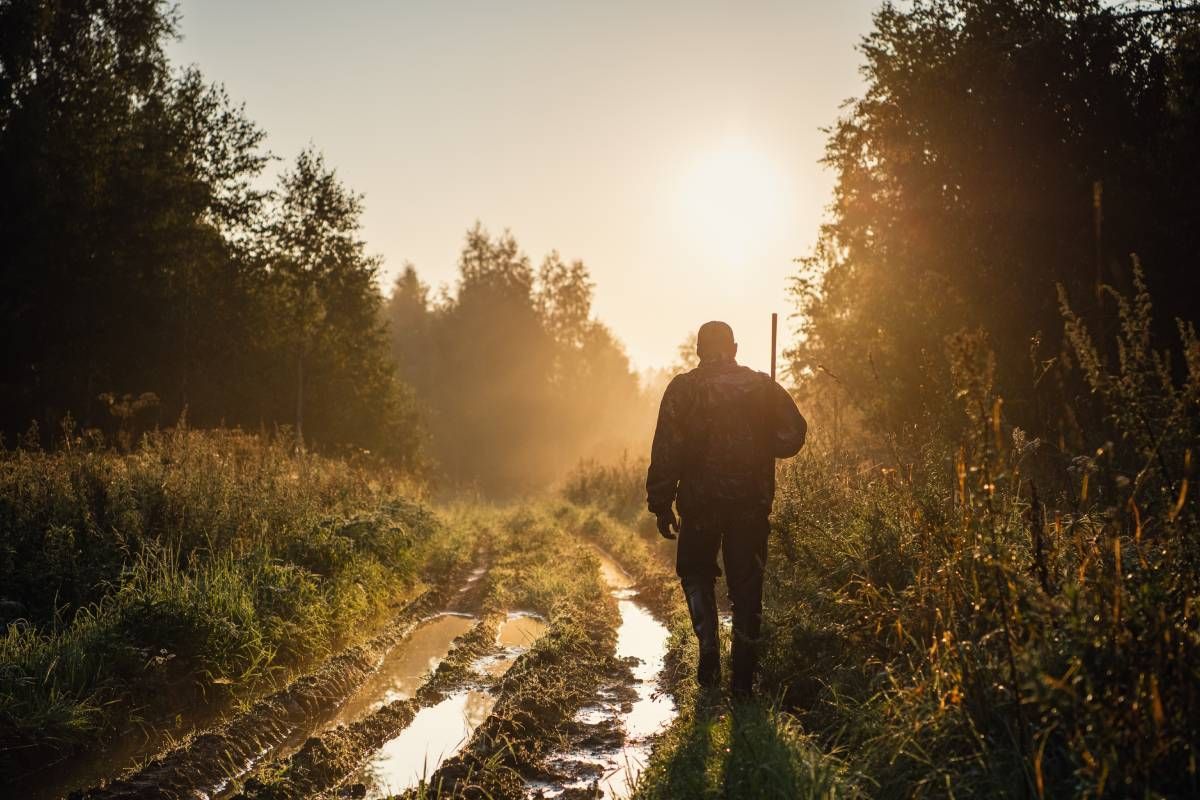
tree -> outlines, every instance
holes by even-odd
[[[1132,15],[1096,0],[918,0],[903,6],[884,4],[862,44],[868,88],[832,129],[825,158],[839,176],[830,218],[794,286],[805,338],[790,354],[794,372],[807,375],[823,367],[839,379],[873,424],[913,432],[941,417],[940,400],[948,390],[948,373],[942,353],[947,336],[963,328],[985,327],[997,351],[997,377],[1009,415],[1026,425],[1045,427],[1060,413],[1062,398],[1040,397],[1033,387],[1038,373],[1063,351],[1054,284],[1062,283],[1073,298],[1097,298],[1097,282],[1127,284],[1129,252],[1142,254],[1155,293],[1170,299],[1169,317],[1194,317],[1196,293],[1190,265],[1200,241],[1200,230],[1187,221],[1200,204],[1200,167],[1192,154],[1200,148],[1197,14]]]
[[[279,190],[267,230],[267,277],[265,282],[275,337],[271,343],[284,362],[276,365],[276,381],[293,385],[295,434],[302,443],[306,432],[318,441],[379,450],[404,463],[416,462],[418,439],[411,397],[398,381],[390,358],[380,314],[382,300],[375,283],[380,259],[367,255],[360,234],[362,198],[346,189],[318,152],[310,148],[300,153],[291,169],[280,175]]]
[[[430,424],[432,453],[440,468],[454,483],[471,484],[492,495],[506,495],[544,485],[580,459],[606,447],[605,455],[618,453],[642,419],[643,402],[623,349],[607,328],[592,317],[592,284],[586,266],[581,261],[566,262],[556,253],[549,254],[536,272],[510,232],[494,237],[478,224],[468,231],[459,260],[459,280],[453,291],[432,304],[414,268],[407,267],[395,283],[386,311],[393,351],[401,376],[415,387]]]
[[[262,196],[251,187],[267,158],[260,148],[263,135],[225,95],[193,71],[172,74],[161,43],[174,34],[175,20],[163,2],[144,0],[115,4],[96,1],[64,4],[11,0],[0,4],[0,212],[0,335],[8,349],[0,371],[0,425],[10,434],[39,418],[44,431],[57,430],[56,419],[71,411],[87,425],[105,422],[96,400],[101,393],[153,391],[163,399],[163,413],[176,415],[189,404],[196,420],[221,418],[226,412],[232,371],[224,361],[246,330],[245,269],[234,237],[259,208]]]
[[[36,419],[47,436],[69,415],[87,426],[117,427],[100,398],[155,395],[160,422],[178,419],[185,409],[192,425],[289,423],[324,446],[352,445],[383,453],[404,464],[416,464],[419,437],[411,395],[395,378],[378,315],[377,261],[365,255],[358,233],[361,199],[346,190],[314,151],[303,152],[271,200],[255,186],[270,155],[262,149],[264,134],[218,86],[207,84],[197,70],[172,71],[162,45],[175,31],[175,15],[159,0],[54,2],[0,0],[0,316],[0,334],[8,356],[0,362],[0,432],[12,436]]]

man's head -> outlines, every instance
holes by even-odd
[[[732,358],[736,356],[737,347],[731,327],[723,321],[711,321],[703,324],[697,334],[697,353],[701,360],[724,357]]]

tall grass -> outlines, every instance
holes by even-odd
[[[774,523],[780,542],[769,565],[767,684],[778,689],[809,730],[842,747],[857,774],[868,776],[880,796],[1196,796],[1196,752],[1200,742],[1200,637],[1197,632],[1199,527],[1192,473],[1200,425],[1200,348],[1192,326],[1180,325],[1184,365],[1173,370],[1166,355],[1150,349],[1150,301],[1141,283],[1136,298],[1121,298],[1116,366],[1107,367],[1081,319],[1064,307],[1069,340],[1109,429],[1089,432],[1102,443],[1096,450],[1070,454],[1007,425],[991,380],[991,357],[979,335],[962,335],[949,343],[965,433],[959,442],[933,443],[912,463],[866,468],[833,467],[823,451],[809,452],[782,471]]]
[[[346,463],[293,452],[290,445],[227,431],[203,433],[181,429],[149,435],[135,451],[122,455],[84,437],[72,436],[55,452],[21,449],[0,453],[0,583],[7,626],[0,640],[0,767],[14,772],[103,738],[140,717],[183,710],[200,701],[242,696],[275,683],[292,669],[324,655],[381,615],[416,584],[417,566],[433,561],[444,565],[455,559],[455,544],[427,510],[401,496],[403,480],[370,474]]]
[[[645,479],[648,462],[643,458],[631,458],[625,453],[620,460],[613,464],[605,464],[590,460],[581,461],[568,475],[562,486],[561,493],[565,498],[578,505],[585,506],[590,505],[600,509],[617,519],[627,522],[637,521],[646,507]]]
[[[1070,364],[1090,392],[1063,411],[1065,429],[1088,417],[1103,422],[1045,441],[1008,423],[993,381],[994,361],[984,333],[964,332],[946,342],[953,387],[951,410],[917,452],[871,446],[872,459],[856,459],[845,441],[823,441],[819,425],[806,452],[780,469],[766,585],[762,697],[778,702],[781,715],[764,730],[779,730],[778,719],[799,721],[805,740],[818,742],[846,775],[838,792],[862,790],[881,797],[1192,797],[1200,794],[1200,516],[1194,479],[1200,432],[1200,346],[1193,325],[1180,323],[1177,361],[1151,347],[1151,301],[1138,273],[1133,298],[1113,294],[1119,314],[1114,341],[1099,347],[1081,317],[1063,303]],[[671,795],[703,778],[715,723],[698,718],[638,787],[645,796]],[[567,497],[632,514],[633,475],[627,466],[603,470],[582,466]],[[812,792],[812,780],[791,781],[794,795]]]

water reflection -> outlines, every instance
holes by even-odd
[[[432,775],[444,759],[452,755],[465,744],[474,730],[490,713],[496,699],[491,694],[481,690],[470,690],[455,693],[436,705],[421,710],[406,729],[376,752],[354,781],[367,785],[367,798],[382,798],[415,786],[419,781]],[[476,667],[486,673],[497,677],[504,674],[519,655],[527,650],[548,628],[546,621],[531,612],[513,612],[500,624],[496,641],[500,651],[477,662]],[[406,686],[410,696],[419,683],[419,676]]]
[[[539,617],[529,612],[513,612],[508,615],[506,620],[500,627],[498,634],[498,643],[503,647],[518,647],[522,649],[526,649],[547,630],[547,623]]]
[[[496,700],[487,692],[473,690],[455,693],[436,705],[421,710],[406,729],[376,752],[366,766],[350,783],[361,782],[367,786],[366,798],[383,798],[414,786],[422,779],[431,776],[445,758],[455,753],[469,738],[474,729],[488,716]]]
[[[392,702],[412,697],[426,675],[433,671],[449,652],[454,639],[468,631],[476,621],[471,616],[453,614],[444,614],[422,622],[407,639],[396,646],[386,655],[381,665],[338,710],[326,727],[333,728],[340,724],[349,724]]]
[[[617,601],[620,618],[616,654],[619,659],[632,659],[633,688],[636,697],[627,712],[622,713],[620,703],[613,698],[602,697],[600,703],[580,709],[575,720],[586,725],[595,725],[606,719],[617,718],[625,731],[624,743],[618,748],[596,751],[576,751],[564,754],[560,762],[565,766],[598,768],[603,773],[595,782],[605,798],[627,797],[633,784],[648,760],[653,737],[668,725],[676,713],[672,701],[659,691],[658,680],[667,651],[668,630],[649,613],[648,609],[638,602],[635,583],[623,569],[604,552],[596,550],[601,576]],[[534,784],[533,788],[541,790],[544,797],[557,797],[567,788],[587,788],[592,780],[582,779],[560,788]]]
[[[489,676],[500,677],[512,666],[516,659],[547,631],[548,625],[542,618],[530,612],[511,612],[500,626],[497,637],[497,643],[502,648],[501,652],[482,658],[475,667]]]
[[[636,740],[655,734],[664,728],[674,714],[672,702],[661,693],[656,693],[658,675],[663,668],[669,633],[666,627],[652,617],[645,608],[632,599],[618,600],[621,623],[618,633],[617,658],[637,658],[640,662],[632,669],[638,698],[624,720],[627,737]]]

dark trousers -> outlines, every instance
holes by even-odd
[[[762,611],[762,594],[769,528],[767,509],[718,508],[700,512],[693,512],[683,517],[678,542],[676,571],[680,577],[692,622],[700,647],[700,682],[711,686],[719,677],[719,643],[715,594],[715,579],[722,574],[717,562],[718,550],[722,555],[733,615],[732,668],[732,686],[735,691],[749,692],[756,671]]]

